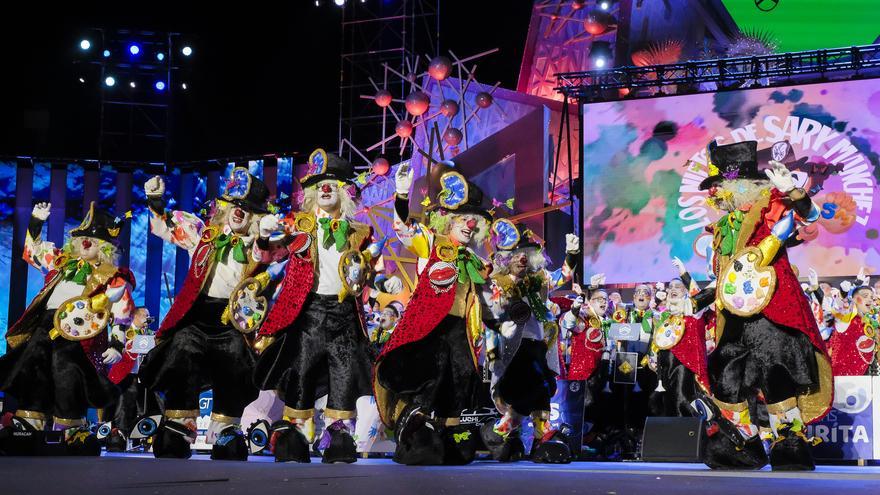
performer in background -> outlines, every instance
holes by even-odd
[[[740,435],[712,434],[708,440],[705,461],[711,468],[759,468],[767,463],[768,459],[747,405],[761,392],[766,401],[774,437],[768,462],[777,470],[814,470],[810,441],[805,435],[805,425],[822,418],[831,406],[833,384],[829,358],[812,312],[788,260],[787,246],[797,243],[797,228],[815,221],[820,213],[803,189],[796,187],[792,174],[782,163],[771,161],[771,167],[762,174],[758,170],[756,141],[747,141],[721,146],[709,145],[709,175],[700,185],[700,190],[709,190],[709,204],[727,213],[713,227],[713,270],[717,278],[716,313],[717,348],[709,358],[709,370],[714,400],[724,421],[735,425]]]
[[[439,188],[439,209],[430,212],[430,227],[416,222],[408,213],[409,192],[412,185],[412,171],[403,166],[397,170],[394,227],[400,242],[418,257],[419,280],[405,313],[377,361],[374,380],[377,403],[384,424],[394,429],[397,443],[394,460],[403,464],[467,464],[475,457],[475,437],[466,426],[459,424],[462,410],[474,407],[479,380],[477,350],[482,334],[481,304],[478,299],[481,286],[487,283],[491,267],[473,251],[488,236],[492,217],[482,205],[483,192],[450,167],[438,163]]]
[[[370,227],[353,219],[358,207],[353,165],[347,161],[318,149],[311,155],[309,175],[300,180],[305,192],[301,211],[294,214],[291,230],[280,245],[273,245],[269,238],[270,230],[262,231],[255,252],[276,262],[287,259],[280,292],[259,329],[257,347],[261,354],[254,375],[254,381],[262,390],[276,390],[285,405],[283,419],[272,426],[276,461],[310,462],[310,446],[315,437],[314,411],[316,399],[326,394],[328,398],[324,414],[326,424],[318,446],[324,463],[354,463],[357,457],[354,437],[357,399],[371,394],[372,356],[364,325],[363,305],[359,298],[368,280],[380,280],[383,292],[399,293],[403,284],[398,277],[373,277],[373,268],[380,260],[383,242],[370,244],[373,232]]]
[[[124,221],[96,207],[93,201],[81,225],[69,231],[69,240],[61,249],[41,238],[41,231],[52,206],[47,202],[34,206],[25,241],[24,260],[45,274],[45,284],[22,316],[8,331],[6,337],[9,352],[0,358],[0,390],[16,399],[18,406],[13,423],[15,428],[23,430],[41,430],[50,425],[64,431],[69,454],[78,455],[100,455],[100,444],[85,422],[88,408],[104,408],[119,391],[106,376],[106,367],[120,361],[125,341],[124,327],[130,322],[132,309],[131,290],[135,280],[128,270],[117,266],[117,238]]]
[[[848,297],[852,299],[852,311],[844,315],[838,315],[837,319],[843,324],[831,334],[828,344],[834,376],[860,376],[878,373],[877,352],[878,331],[880,327],[878,316],[879,308],[874,305],[873,292],[869,284],[869,279],[862,270],[855,283],[849,283],[850,287]]]
[[[378,321],[376,327],[375,332],[371,337],[371,341],[377,351],[381,352],[382,348],[390,339],[401,317],[403,316],[405,308],[403,304],[398,301],[390,301],[381,311],[378,317]]]
[[[492,376],[492,398],[502,416],[498,421],[484,424],[481,428],[481,436],[495,459],[504,462],[519,460],[525,453],[520,436],[520,427],[525,417],[531,416],[534,428],[531,460],[540,463],[569,463],[572,456],[566,435],[550,426],[550,401],[556,390],[556,379],[560,371],[557,341],[559,308],[548,300],[549,292],[569,282],[577,265],[579,239],[573,234],[566,235],[566,258],[561,268],[551,272],[546,268],[547,260],[542,246],[532,239],[532,231],[505,219],[494,221],[492,228],[495,251],[492,258],[493,268],[491,283],[483,286],[482,299],[485,305],[483,316],[488,328],[486,351]]]
[[[250,276],[263,264],[252,256],[252,248],[261,228],[275,228],[278,220],[267,214],[268,190],[263,182],[240,166],[232,170],[222,196],[215,200],[207,222],[188,212],[166,210],[163,198],[165,183],[158,175],[145,182],[145,189],[151,214],[151,233],[191,253],[191,266],[183,285],[156,335],[157,346],[148,353],[139,370],[140,379],[150,390],[164,394],[166,410],[152,449],[156,457],[189,458],[196,437],[199,393],[209,388],[213,390],[213,410],[205,441],[212,445],[211,459],[247,460],[248,451],[240,423],[243,409],[259,395],[251,379],[255,355],[244,335],[223,319],[232,292],[241,281]]]

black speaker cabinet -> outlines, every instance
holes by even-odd
[[[703,451],[706,435],[703,419],[698,417],[647,417],[645,424],[642,445],[642,460],[650,462],[702,462]]]

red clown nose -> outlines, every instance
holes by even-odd
[[[90,248],[92,245],[91,241],[87,239],[83,239],[82,243],[82,247],[86,249]]]
[[[469,219],[466,224],[468,229],[469,229],[473,230],[476,226],[477,225],[477,221],[474,219]]]
[[[328,193],[332,192],[332,190],[330,184],[323,184],[321,187],[321,191],[324,193]]]

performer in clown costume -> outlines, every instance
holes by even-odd
[[[419,281],[405,313],[377,361],[374,383],[378,408],[384,423],[394,429],[397,443],[394,460],[403,464],[466,464],[474,459],[476,438],[466,426],[460,424],[461,411],[473,407],[480,378],[477,363],[477,349],[482,333],[480,287],[487,282],[491,266],[473,251],[489,233],[492,217],[482,205],[483,196],[480,189],[446,164],[438,164],[434,170],[439,178],[439,207],[430,212],[430,227],[410,219],[408,204],[413,172],[402,166],[397,172],[394,227],[402,244],[418,257]]]
[[[383,243],[372,243],[372,231],[370,227],[353,219],[357,209],[357,192],[352,163],[318,149],[310,157],[310,173],[300,181],[305,191],[301,211],[293,214],[290,231],[279,243],[270,240],[267,232],[257,242],[256,252],[277,262],[287,262],[279,294],[258,331],[257,348],[262,352],[254,374],[255,383],[263,390],[276,390],[285,405],[282,420],[272,425],[275,461],[310,462],[310,446],[315,438],[314,412],[316,399],[328,394],[324,415],[326,424],[318,446],[324,463],[355,463],[357,456],[354,437],[357,399],[371,394],[372,356],[369,339],[365,331],[362,301],[358,299],[369,280],[377,281],[386,293],[399,293],[403,283],[396,277],[373,277],[373,268],[379,261]]]
[[[709,204],[727,213],[713,227],[713,270],[717,280],[715,307],[717,347],[709,359],[709,374],[718,420],[736,427],[737,434],[710,434],[704,460],[711,468],[759,468],[769,461],[774,470],[813,470],[811,440],[805,436],[805,425],[822,418],[830,408],[833,396],[830,363],[810,305],[804,296],[788,258],[787,247],[798,243],[797,228],[817,220],[819,212],[804,190],[796,186],[793,176],[784,164],[774,161],[764,173],[758,171],[756,141],[747,141],[720,146],[711,143],[708,150],[709,175],[700,185],[701,190],[709,190]],[[773,439],[768,458],[748,409],[760,391],[766,403]],[[775,149],[785,143],[776,143],[773,156],[785,156],[785,149]]]
[[[191,266],[181,289],[156,334],[157,344],[145,357],[139,371],[140,380],[152,390],[163,394],[165,399],[164,418],[153,444],[155,457],[187,458],[191,457],[191,444],[196,440],[199,393],[209,388],[213,390],[213,409],[205,441],[212,445],[211,459],[247,460],[248,450],[239,422],[244,408],[258,396],[251,377],[256,357],[246,337],[230,324],[225,316],[231,294],[238,284],[263,266],[260,260],[253,257],[252,248],[261,230],[274,228],[278,220],[267,214],[268,188],[245,168],[236,167],[232,171],[222,196],[215,200],[207,222],[188,212],[166,210],[163,198],[165,186],[161,177],[155,176],[145,183],[145,189],[151,214],[150,226],[152,234],[191,252]]]
[[[51,204],[41,203],[34,206],[25,242],[24,260],[46,275],[46,283],[19,320],[11,326],[6,336],[9,352],[0,359],[0,390],[16,399],[18,406],[13,422],[13,429],[35,431],[51,426],[64,432],[69,454],[100,455],[100,446],[96,437],[88,428],[86,414],[89,408],[104,408],[119,392],[106,375],[107,368],[121,359],[125,341],[124,327],[130,322],[133,306],[130,293],[135,281],[128,270],[117,266],[117,238],[124,221],[96,207],[93,202],[80,226],[70,231],[67,243],[60,248],[41,238],[42,227],[50,213]],[[14,446],[9,446],[11,455],[15,453]]]
[[[872,366],[877,367],[877,343],[880,326],[878,319],[879,308],[874,304],[873,291],[869,284],[869,278],[861,275],[854,284],[850,283],[849,297],[853,300],[852,311],[844,315],[837,315],[836,319],[841,323],[840,327],[834,330],[828,342],[834,376],[861,376],[869,374]]]
[[[487,354],[492,375],[492,398],[502,416],[497,422],[483,424],[480,434],[495,459],[503,462],[516,461],[525,454],[520,435],[520,427],[526,417],[531,416],[534,429],[531,459],[539,463],[568,463],[572,458],[567,436],[550,426],[550,401],[556,390],[556,378],[560,371],[557,341],[559,332],[556,320],[560,309],[548,300],[548,293],[570,281],[577,266],[576,255],[579,251],[579,239],[573,234],[566,235],[566,258],[562,267],[552,272],[545,269],[547,262],[542,246],[532,239],[532,232],[505,219],[494,221],[492,229],[494,248],[491,284],[483,285],[484,318],[490,331],[487,336]]]

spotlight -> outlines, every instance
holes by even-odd
[[[130,87],[132,88],[136,88],[136,83],[133,81],[130,82]]]
[[[81,83],[85,83],[85,79],[83,77],[79,77],[81,78],[78,78],[79,82]]]
[[[107,58],[110,57],[111,53],[110,51],[105,49],[103,52],[103,57]]]
[[[129,50],[132,55],[138,55],[140,52],[140,48],[137,44],[133,44],[129,46]]]
[[[189,57],[192,53],[193,51],[191,47],[189,46],[184,46],[181,51],[181,53],[185,56]]]
[[[166,86],[164,82],[162,81],[158,81],[155,83],[155,87],[157,91],[162,91],[164,90]]]
[[[318,7],[320,6],[320,0],[315,0],[315,6]]]
[[[187,85],[186,83],[182,83],[181,86],[182,89],[185,90],[187,89]]]
[[[591,44],[589,58],[595,68],[604,68],[609,65],[613,57],[611,49],[610,42],[604,41],[595,41]]]
[[[80,48],[85,51],[90,49],[91,45],[90,41],[86,39],[82,39],[80,43]]]
[[[607,11],[610,7],[610,2],[608,1],[601,1],[599,4],[600,9],[603,10]]]
[[[165,58],[165,54],[162,52],[158,52],[156,55],[157,60],[159,61],[163,61]]]
[[[345,4],[345,0],[334,0],[335,5],[340,6],[340,7],[344,5]]]
[[[116,82],[114,77],[110,76],[109,76],[105,78],[105,82],[104,80],[106,86],[110,87],[114,86]]]

